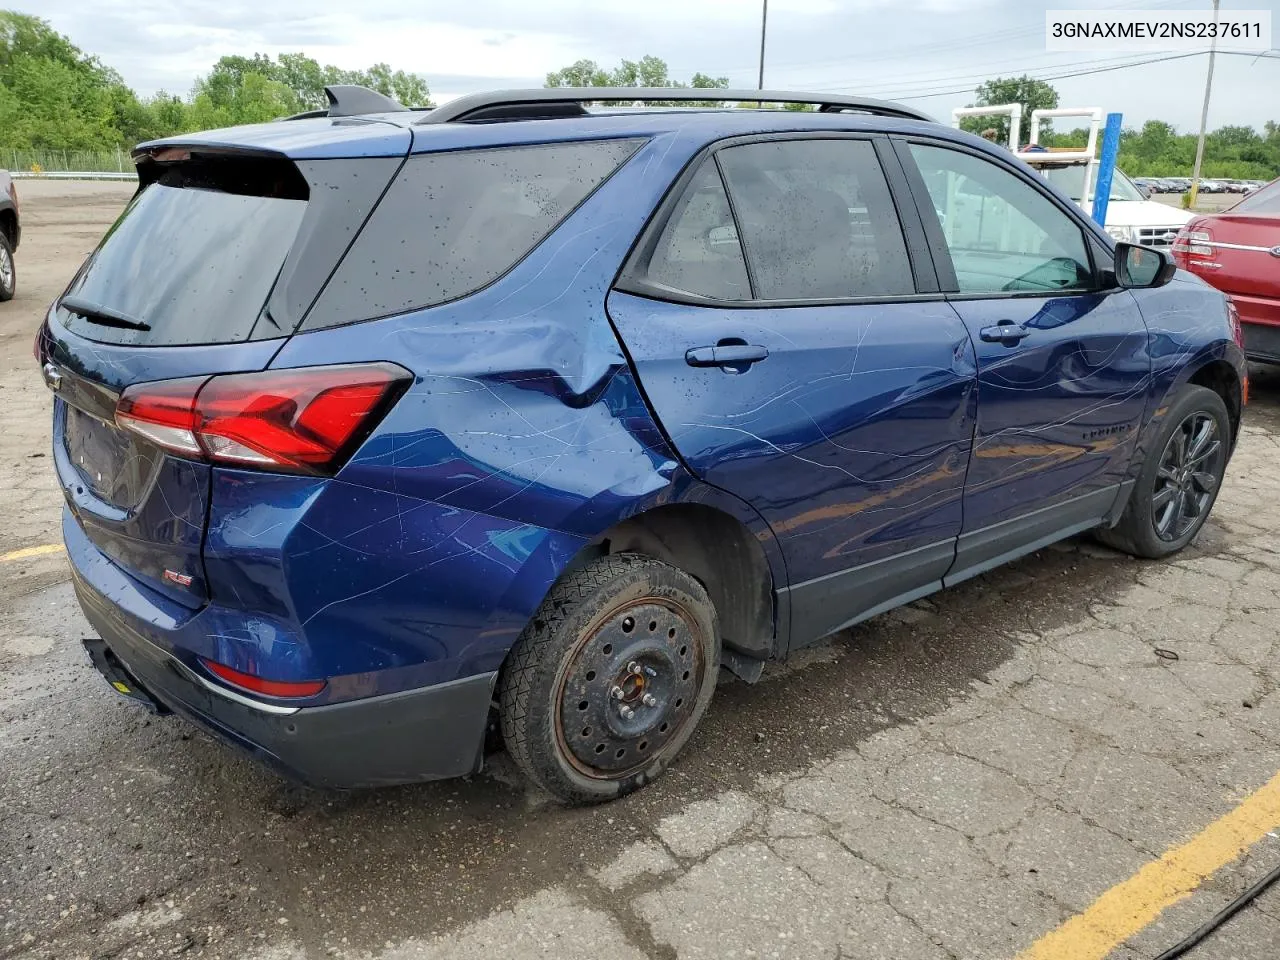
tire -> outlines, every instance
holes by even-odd
[[[499,701],[501,729],[509,753],[526,777],[561,801],[571,804],[598,803],[628,794],[660,776],[685,745],[712,698],[719,668],[720,644],[716,612],[703,587],[684,571],[664,562],[632,553],[601,557],[566,575],[549,593],[511,651],[500,682]]]
[[[0,302],[10,301],[16,293],[16,269],[11,245],[9,239],[2,229],[0,232]]]
[[[1213,506],[1221,486],[1232,441],[1232,429],[1228,411],[1221,397],[1209,388],[1189,384],[1180,391],[1170,407],[1117,526],[1096,531],[1101,542],[1140,558],[1158,559],[1180,551],[1198,534]],[[1197,449],[1199,430],[1210,431]]]

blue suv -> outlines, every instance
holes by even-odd
[[[722,666],[751,682],[765,665],[865,619],[1084,530],[1142,558],[1174,554],[1197,534],[1216,498],[1247,396],[1246,368],[1231,302],[1156,250],[1114,242],[1066,197],[1007,152],[893,103],[819,95],[725,90],[726,101],[810,102],[811,111],[707,107],[705,90],[565,89],[478,95],[415,112],[359,88],[335,88],[323,115],[173,137],[137,149],[138,193],[47,314],[36,349],[54,400],[54,463],[67,500],[62,525],[79,602],[99,638],[85,640],[91,659],[120,692],[181,716],[291,775],[334,788],[459,776],[479,769],[491,728],[530,779],[567,803],[606,800],[643,786],[671,763],[706,710]]]

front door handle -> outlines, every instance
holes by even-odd
[[[1031,330],[1011,320],[1000,320],[997,325],[982,328],[979,335],[982,342],[995,343],[1000,343],[1007,346],[1012,346],[1031,334]]]
[[[751,364],[766,359],[769,355],[768,349],[762,345],[740,344],[721,344],[714,346],[707,346],[692,348],[686,351],[685,358],[688,365],[696,367],[738,367],[745,368]]]

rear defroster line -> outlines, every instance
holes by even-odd
[[[1154,960],[1176,960],[1186,955],[1237,913],[1256,899],[1280,878],[1280,865],[1278,865],[1181,942],[1160,954]]]

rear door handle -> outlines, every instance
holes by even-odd
[[[1031,330],[1011,320],[1002,320],[996,325],[982,328],[979,335],[982,342],[1001,343],[1007,346],[1013,345],[1031,334]]]
[[[705,346],[687,350],[685,356],[686,361],[691,367],[723,367],[746,366],[766,359],[769,355],[768,349],[762,345],[740,344],[726,344],[728,345]]]

